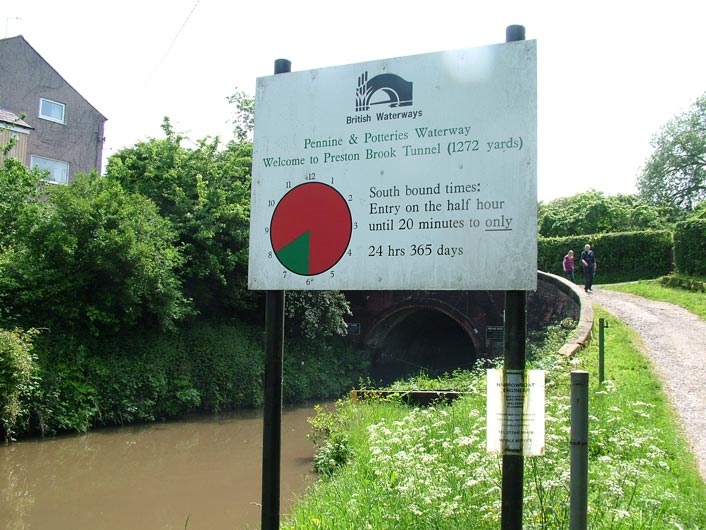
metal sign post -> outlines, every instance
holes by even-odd
[[[505,291],[504,365],[505,373],[515,370],[524,371],[526,366],[527,308],[527,291]],[[520,448],[519,454],[504,454],[502,466],[501,530],[522,530],[522,522],[523,488],[524,472],[524,457]],[[525,30],[523,26],[513,25],[506,28],[506,42],[512,42],[525,40]]]
[[[526,305],[527,295],[525,291],[506,291],[505,296],[505,329],[504,352],[504,372],[520,371],[524,372],[526,365],[526,326],[527,320]],[[502,469],[502,493],[501,530],[522,530],[522,522],[523,488],[524,470],[524,458],[521,446],[519,451],[503,454]]]
[[[264,392],[263,431],[262,492],[262,501],[261,524],[262,530],[279,530],[280,511],[281,431],[283,354],[284,344],[284,324],[285,292],[281,290],[271,290],[266,292]],[[275,60],[275,74],[291,72],[291,62],[285,59]]]

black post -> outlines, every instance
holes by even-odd
[[[265,357],[263,431],[262,492],[262,501],[261,524],[262,530],[279,530],[280,504],[281,437],[283,352],[284,346],[284,325],[285,291],[266,291],[265,338]],[[275,74],[291,72],[291,62],[285,59],[275,60]]]
[[[599,385],[603,384],[605,377],[605,336],[604,334],[605,322],[603,318],[599,318]]]
[[[506,373],[510,371],[520,371],[524,373],[526,365],[526,355],[527,293],[523,291],[505,291],[504,354],[504,369]],[[506,452],[503,456],[502,467],[502,497],[501,530],[522,530],[523,481],[524,477],[524,458],[520,449],[519,454]]]
[[[527,291],[505,291],[504,353],[504,371],[524,371],[526,366],[527,306]],[[520,450],[519,454],[503,454],[502,473],[501,530],[522,530],[522,516],[524,469],[524,458]],[[506,42],[511,42],[525,40],[525,27],[516,25],[506,27]]]

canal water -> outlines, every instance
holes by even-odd
[[[24,441],[0,448],[0,528],[6,530],[184,530],[188,518],[188,530],[231,530],[260,527],[262,440],[262,416],[256,410],[227,415],[190,418],[182,421],[97,430],[83,435],[62,436],[50,439]],[[301,495],[313,479],[312,470],[313,445],[305,436],[311,431],[306,419],[314,414],[312,406],[284,410],[282,425],[281,511],[286,513],[297,495]]]

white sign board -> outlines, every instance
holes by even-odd
[[[543,456],[545,447],[545,372],[541,370],[524,371],[520,370],[487,370],[487,452],[505,454],[521,454],[525,456]]]
[[[479,48],[429,54],[269,76],[257,79],[254,143],[249,266],[250,289],[429,290],[532,290],[536,288],[536,42],[523,41]]]

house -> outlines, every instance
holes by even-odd
[[[87,173],[95,169],[100,173],[104,138],[104,126],[106,118],[87,101],[21,36],[0,39],[0,142],[5,145],[5,136],[14,134],[17,141],[14,151],[10,153],[28,167],[38,167],[49,172],[48,181],[58,184],[65,184],[74,179],[77,173]]]

